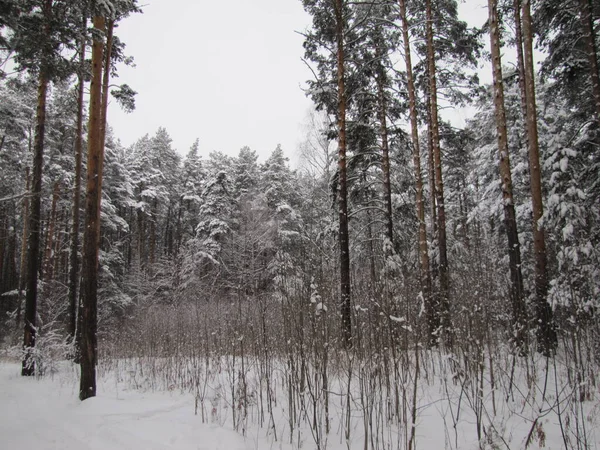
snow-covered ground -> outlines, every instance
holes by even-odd
[[[234,431],[217,425],[202,424],[199,416],[194,416],[194,397],[168,393],[143,393],[138,391],[118,392],[106,383],[102,383],[98,397],[81,402],[77,398],[77,384],[74,369],[64,365],[59,374],[41,379],[29,379],[21,377],[19,365],[2,363],[0,367],[0,449],[6,450],[21,449],[102,450],[201,449],[212,450],[217,449],[228,450],[266,448],[265,443],[243,437]]]
[[[77,366],[65,362],[56,364],[54,371],[41,378],[24,378],[20,376],[20,366],[13,362],[0,361],[0,449],[100,449],[105,450],[134,449],[315,449],[399,449],[408,447],[413,386],[417,388],[415,449],[556,449],[567,448],[600,449],[600,386],[590,387],[587,400],[578,402],[578,392],[569,389],[563,376],[555,378],[542,358],[535,357],[539,373],[529,373],[527,378],[516,370],[513,385],[507,382],[513,375],[497,372],[493,389],[488,379],[475,383],[463,373],[451,373],[440,369],[446,367],[443,360],[415,385],[412,380],[401,386],[400,401],[407,406],[400,414],[404,419],[395,422],[386,419],[391,404],[383,386],[369,382],[377,371],[372,365],[356,365],[353,382],[346,384],[341,371],[329,384],[330,400],[325,414],[322,399],[311,402],[316,391],[296,392],[298,413],[290,414],[284,366],[273,370],[271,389],[275,398],[272,419],[258,420],[265,392],[251,367],[246,371],[247,414],[234,431],[230,405],[237,404],[238,417],[242,410],[240,401],[231,401],[231,386],[242,386],[220,362],[199,371],[207,374],[202,380],[204,405],[197,406],[194,395],[176,384],[160,383],[161,375],[147,377],[152,367],[162,366],[160,374],[165,374],[170,364],[168,359],[138,360],[120,360],[104,365],[99,376],[98,397],[81,402],[77,399],[78,375]],[[323,432],[324,414],[329,416],[330,432]],[[177,360],[178,365],[192,364],[192,360]]]

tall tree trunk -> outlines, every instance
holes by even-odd
[[[86,42],[85,37],[85,31],[87,27],[87,18],[83,17],[82,24],[82,37],[79,53],[78,91],[76,133],[75,142],[75,177],[73,193],[72,227],[70,249],[69,293],[69,334],[71,339],[75,339],[77,326],[78,297],[79,279],[79,268],[80,262],[78,254],[79,248],[80,201],[81,195],[81,185],[83,134],[83,114],[84,90],[85,82],[84,73]],[[77,352],[80,343],[76,343],[75,347]]]
[[[172,224],[171,226],[172,219],[171,217],[173,208],[172,204],[172,200],[170,200],[165,221],[165,229],[163,247],[163,251],[165,255],[169,257],[172,255],[173,245],[173,239]]]
[[[81,336],[80,360],[81,372],[79,398],[83,400],[96,395],[97,334],[97,296],[98,274],[98,252],[101,188],[99,171],[102,166],[101,162],[103,158],[102,133],[102,72],[104,48],[103,36],[105,29],[105,19],[101,16],[95,16],[92,21],[96,32],[92,48],[92,77],[90,89],[90,106],[88,132],[87,187],[84,240],[83,249],[82,285]]]
[[[377,85],[378,95],[380,130],[382,151],[382,161],[383,183],[384,198],[386,215],[387,237],[392,247],[394,242],[393,237],[393,219],[391,195],[390,167],[389,152],[389,144],[387,122],[387,107],[384,88],[385,80],[385,71],[381,60],[383,56],[380,46],[376,46],[376,56],[378,60],[376,81]]]
[[[433,255],[437,254],[438,242],[437,236],[438,234],[437,208],[436,195],[435,169],[433,145],[431,126],[431,112],[429,94],[427,94],[426,106],[427,122],[427,170],[429,187],[430,213],[430,222],[432,241],[431,251]],[[436,284],[439,277],[439,264],[435,255],[430,261],[432,284]],[[435,306],[436,313],[439,317],[439,312],[438,301],[436,297],[437,293],[437,289],[432,290],[433,303]]]
[[[152,205],[150,209],[150,237],[149,260],[149,267],[150,271],[155,262],[156,240],[156,230],[157,210],[158,208],[157,203],[157,199],[155,198]]]
[[[141,271],[146,265],[146,228],[145,223],[144,214],[143,210],[139,209],[137,211],[137,228],[138,240],[137,244],[138,250],[138,260],[139,262],[138,267]],[[140,187],[140,192],[144,191]]]
[[[181,223],[182,223],[181,217],[182,219],[183,207],[182,203],[183,201],[183,197],[180,197],[180,200],[178,204],[178,209],[176,225],[175,238],[175,256],[178,256],[182,240],[182,235],[183,235]]]
[[[591,85],[595,108],[596,122],[600,124],[600,79],[597,54],[593,16],[593,9],[591,0],[579,0],[580,18],[582,27],[582,31],[585,42],[590,72]]]
[[[106,24],[106,42],[104,56],[104,63],[102,79],[101,121],[100,126],[100,140],[102,148],[102,156],[99,162],[99,179],[98,183],[99,187],[98,192],[99,197],[98,201],[99,205],[101,203],[104,161],[104,150],[106,139],[107,119],[108,99],[111,61],[113,41],[114,20],[108,20]],[[98,230],[98,246],[100,243],[100,220],[97,224]]]
[[[527,129],[529,152],[530,184],[531,184],[534,246],[537,335],[539,350],[546,355],[552,354],[557,344],[556,335],[553,325],[552,310],[547,300],[548,287],[547,260],[543,219],[543,208],[541,178],[541,169],[538,139],[533,53],[533,40],[532,23],[530,7],[530,0],[523,0],[522,5],[522,16],[525,82],[527,113]]]
[[[16,209],[16,205],[12,202],[0,209],[3,215],[3,219],[1,222],[2,235],[0,247],[0,293],[10,292],[18,285],[16,265],[16,226],[17,220]],[[1,311],[12,311],[12,300],[7,299]]]
[[[43,264],[43,268],[42,272],[44,280],[53,280],[53,270],[52,265],[53,257],[54,237],[57,219],[57,213],[56,209],[60,191],[60,183],[56,182],[54,186],[48,227],[46,235],[46,245]]]
[[[0,206],[0,276],[0,294],[8,291],[9,289],[4,287],[7,285],[6,281],[4,277],[5,273],[5,255],[7,251],[9,239],[9,227],[8,223],[10,215],[8,206]]]
[[[513,0],[513,7],[515,30],[516,51],[517,61],[517,67],[519,75],[519,82],[521,105],[521,110],[523,117],[523,121],[527,122],[527,102],[526,97],[525,74],[523,47],[523,41],[521,19],[521,0]]]
[[[366,230],[368,245],[367,244],[369,262],[370,280],[370,286],[373,287],[376,285],[377,279],[377,273],[375,260],[375,256],[374,241],[372,221],[370,209],[368,207],[366,210],[367,225]]]
[[[61,218],[59,223],[62,223],[63,227],[62,231],[57,236],[55,247],[55,255],[54,272],[59,277],[57,278],[63,285],[68,286],[69,278],[68,280],[69,260],[69,253],[61,249],[68,248],[68,242],[70,235],[70,212],[68,208],[61,208]]]
[[[46,115],[46,103],[49,80],[49,63],[50,53],[49,42],[43,42],[43,54],[38,79],[38,88],[35,131],[31,199],[31,210],[29,216],[28,260],[27,265],[27,283],[24,331],[24,359],[22,365],[22,376],[35,376],[35,364],[32,353],[35,343],[37,331],[36,324],[38,292],[37,287],[40,250],[41,222],[41,202],[43,159]],[[44,5],[44,40],[49,41],[52,10],[52,0],[45,0]]]
[[[351,299],[349,242],[347,193],[346,136],[346,100],[345,83],[344,33],[343,0],[335,0],[334,4],[336,25],[337,61],[338,107],[338,156],[339,190],[338,196],[339,206],[339,235],[340,257],[340,277],[341,313],[343,342],[348,347],[352,346]]]
[[[19,282],[19,289],[16,320],[16,327],[20,326],[22,310],[23,297],[26,287],[27,276],[26,272],[27,268],[27,249],[29,217],[29,206],[30,184],[30,172],[29,167],[25,167],[25,173],[26,183],[25,196],[23,199],[23,213],[22,211],[23,228],[20,259]]]
[[[431,118],[431,135],[433,150],[437,212],[437,230],[438,234],[439,270],[440,289],[439,298],[440,319],[445,342],[448,347],[452,346],[449,296],[450,284],[448,269],[446,227],[444,196],[438,117],[435,53],[433,30],[433,23],[432,0],[426,0],[426,22],[427,60],[429,80],[429,91]]]
[[[3,279],[5,287],[7,290],[11,291],[18,286],[17,267],[16,261],[17,249],[17,222],[16,205],[12,206],[13,213],[8,218],[7,223],[11,218],[13,222],[12,227],[9,227],[8,232],[8,249],[5,256],[6,264],[4,271]]]
[[[508,143],[501,60],[500,34],[496,0],[488,0],[490,35],[493,75],[494,96],[499,157],[499,163],[503,200],[504,218],[508,243],[509,265],[511,282],[510,295],[514,325],[513,334],[516,346],[522,354],[526,349],[527,326],[526,321],[526,308],[521,265],[521,257],[513,195],[511,170]]]
[[[435,333],[440,325],[439,316],[434,305],[432,295],[432,283],[430,269],[424,203],[419,140],[416,103],[416,92],[413,75],[409,34],[409,27],[406,10],[406,0],[399,0],[401,22],[404,47],[404,54],[407,73],[407,77],[411,131],[411,136],[413,148],[413,159],[415,175],[416,193],[416,210],[419,227],[418,242],[420,269],[420,278],[427,318],[430,345],[435,342]]]

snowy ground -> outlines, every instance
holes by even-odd
[[[316,449],[313,431],[305,425],[294,428],[291,445],[284,385],[273,388],[279,398],[274,414],[276,440],[268,424],[261,428],[257,424],[256,401],[244,426],[245,436],[233,429],[229,406],[226,371],[216,371],[208,378],[206,423],[202,423],[200,411],[196,416],[194,396],[168,384],[166,388],[143,386],[129,368],[114,368],[99,375],[98,397],[81,402],[77,399],[78,367],[68,363],[59,363],[55,372],[42,378],[22,378],[19,364],[0,361],[0,450],[28,448],[76,450],[195,449]],[[591,399],[582,403],[570,401],[574,397],[561,382],[545,383],[541,378],[528,392],[523,381],[516,384],[510,401],[504,396],[502,387],[496,387],[494,396],[486,390],[479,403],[465,381],[440,375],[430,383],[420,382],[418,389],[418,413],[415,436],[417,449],[562,449],[566,438],[570,448],[600,449],[600,387],[593,387]],[[407,448],[402,429],[383,423],[376,399],[381,397],[373,392],[371,403],[364,403],[357,393],[349,405],[343,403],[343,396],[333,395],[330,406],[331,432],[322,438],[321,447],[334,450],[376,448]],[[349,414],[350,440],[343,439],[346,410]],[[331,392],[345,392],[342,379],[331,385]],[[477,438],[477,416],[484,429],[485,437]],[[546,389],[547,403],[539,401],[540,388]],[[577,436],[573,430],[577,419],[586,423],[579,425]],[[371,410],[371,419],[365,421],[365,410]],[[297,423],[312,419],[309,414]],[[256,390],[248,395],[256,400]]]
[[[104,450],[199,449],[212,450],[216,449],[231,450],[264,448],[265,443],[243,437],[234,431],[217,425],[202,424],[200,418],[194,415],[193,397],[167,393],[118,392],[106,384],[101,385],[98,397],[81,402],[77,399],[76,384],[76,374],[71,370],[64,368],[58,376],[41,379],[28,379],[20,377],[18,364],[0,363],[0,449],[7,450],[30,448],[40,450],[52,449],[71,450],[100,449]]]

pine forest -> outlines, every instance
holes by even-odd
[[[299,148],[274,147],[264,156],[249,146],[201,151],[202,134],[186,148],[176,148],[167,128],[149,129],[131,145],[124,145],[111,126],[110,102],[131,113],[136,107],[136,87],[119,82],[119,70],[135,63],[118,29],[146,7],[136,0],[0,0],[0,448],[146,449],[232,448],[323,449],[594,449],[600,446],[600,17],[600,0],[487,0],[484,20],[474,26],[457,0],[298,0],[311,23],[299,32],[304,46],[297,50],[308,70],[300,87],[313,104]],[[64,427],[49,426],[54,410]],[[455,120],[456,111],[466,112],[466,121]],[[111,421],[114,414],[130,422]]]

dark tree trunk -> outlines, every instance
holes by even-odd
[[[140,208],[137,211],[137,233],[138,243],[137,241],[138,252],[139,268],[140,270],[145,267],[146,263],[146,240],[144,212]],[[142,192],[144,188],[140,188],[140,192]]]
[[[57,218],[57,204],[60,192],[60,183],[56,182],[54,185],[52,198],[51,209],[46,237],[46,245],[44,257],[42,274],[44,280],[48,281],[53,279],[53,264],[54,256],[53,249],[55,241],[55,233]]]
[[[334,4],[336,25],[337,61],[338,109],[338,154],[339,188],[338,198],[339,206],[339,235],[340,257],[340,279],[341,313],[343,341],[347,347],[351,347],[352,343],[351,302],[350,269],[347,192],[346,139],[346,102],[344,60],[344,33],[343,0],[335,0]]]
[[[424,203],[419,141],[416,102],[416,92],[412,68],[411,53],[409,35],[409,26],[406,13],[406,0],[399,0],[400,12],[404,49],[404,54],[407,73],[412,144],[413,148],[413,160],[415,173],[417,218],[419,226],[418,242],[420,269],[420,280],[423,293],[428,325],[429,343],[433,344],[435,340],[435,332],[440,326],[439,318],[432,297],[432,285],[430,269],[426,226],[425,219],[425,207]]]
[[[523,121],[527,122],[527,102],[526,98],[525,75],[523,48],[523,41],[521,19],[521,0],[513,0],[513,7],[515,27],[516,54],[517,58],[517,65],[519,76],[519,85],[521,97],[521,110],[523,117]]]
[[[429,187],[430,213],[430,222],[432,245],[432,253],[435,255],[438,245],[437,241],[438,228],[436,195],[435,170],[432,135],[431,128],[431,113],[429,95],[427,95],[426,105],[427,123],[427,171]],[[432,280],[432,286],[437,283],[439,276],[439,265],[435,256],[430,259],[430,269]],[[436,313],[439,317],[439,311],[437,295],[437,287],[434,292],[432,288],[432,301],[435,306]]]
[[[151,269],[155,262],[156,240],[156,227],[157,213],[158,207],[156,198],[154,199],[150,211],[150,237],[149,260],[149,268]]]
[[[104,48],[104,42],[96,38],[93,42],[92,51],[92,77],[90,89],[90,113],[88,131],[87,190],[85,216],[85,226],[83,250],[82,282],[81,337],[80,360],[81,372],[79,398],[83,400],[96,395],[97,334],[97,297],[98,275],[98,252],[101,188],[99,171],[102,166],[101,162],[103,158],[102,133],[102,72]],[[94,27],[102,37],[105,30],[105,18],[96,15],[93,20]]]
[[[596,122],[600,123],[600,80],[597,56],[596,39],[594,28],[592,4],[590,0],[579,0],[580,16],[582,31],[585,42],[590,72],[591,85],[595,108]]]
[[[387,107],[384,88],[385,78],[385,71],[381,59],[383,56],[379,44],[376,49],[376,55],[378,60],[377,69],[377,76],[376,80],[378,93],[379,114],[382,154],[383,189],[386,215],[387,237],[392,247],[394,242],[393,237],[393,217],[391,195],[390,166],[389,153],[389,144],[387,122]]]
[[[104,155],[104,150],[106,139],[107,117],[108,100],[111,60],[113,42],[114,20],[108,20],[106,24],[106,42],[104,56],[104,63],[102,79],[101,121],[100,126],[100,141],[102,149],[102,156],[99,162],[99,170],[98,175],[99,179],[98,200],[99,205],[101,202],[103,177]],[[98,221],[98,246],[100,243],[100,221]]]
[[[19,278],[19,290],[17,303],[16,326],[19,327],[21,322],[23,296],[26,288],[27,274],[26,272],[27,268],[27,246],[28,236],[29,214],[30,177],[30,172],[29,167],[25,167],[25,173],[26,183],[25,196],[23,199],[23,211],[22,215],[23,225],[23,229],[21,247]]]
[[[69,292],[69,334],[73,340],[76,335],[78,303],[79,273],[80,262],[78,253],[79,249],[80,200],[81,196],[81,182],[83,143],[83,114],[84,90],[85,80],[84,76],[85,54],[86,45],[84,33],[87,26],[87,19],[84,17],[82,21],[82,40],[79,52],[78,93],[77,108],[77,115],[75,145],[75,179],[73,193],[72,228],[71,236],[70,251]],[[76,350],[80,343],[76,343]]]
[[[526,350],[527,328],[525,299],[521,266],[521,256],[516,217],[514,205],[506,120],[501,59],[500,34],[496,0],[488,0],[489,21],[490,29],[490,39],[493,73],[494,96],[499,156],[499,163],[503,200],[504,217],[508,246],[510,277],[511,281],[510,294],[514,324],[513,335],[517,349],[523,354]]]
[[[47,42],[43,42],[44,48],[38,79],[38,87],[35,134],[33,150],[34,151],[31,196],[31,209],[29,215],[29,228],[27,271],[27,285],[24,324],[24,358],[22,366],[22,376],[31,376],[35,375],[35,363],[32,356],[32,350],[35,346],[38,291],[37,292],[38,273],[40,261],[41,213],[41,202],[43,159],[46,115],[46,103],[49,80],[48,70],[50,49]],[[52,9],[52,0],[46,0],[44,4],[45,38],[49,40]]]
[[[3,215],[3,219],[0,226],[1,230],[0,247],[0,294],[6,292],[12,291],[17,286],[16,255],[16,208],[14,204],[7,205],[0,210]],[[7,299],[1,310],[2,312],[12,311],[12,300]]]
[[[24,334],[25,358],[23,362],[22,376],[31,376],[35,374],[35,367],[31,355],[31,349],[35,346],[37,306],[37,289],[40,249],[41,221],[41,198],[43,158],[45,125],[46,101],[48,79],[44,70],[39,76],[38,99],[36,118],[36,130],[34,146],[34,157],[33,164],[31,210],[29,216],[29,226],[27,269],[27,287],[26,294]]]
[[[8,239],[9,235],[8,230],[9,229],[8,222],[8,218],[10,214],[7,207],[0,207],[0,212],[1,216],[0,223],[0,294],[8,291],[8,288],[5,288],[6,281],[4,277],[5,271],[5,259],[6,249],[8,246]]]
[[[450,317],[450,300],[449,296],[450,284],[448,267],[447,250],[446,225],[441,155],[438,119],[437,90],[433,25],[432,0],[426,0],[426,18],[427,60],[429,80],[429,93],[431,117],[431,136],[433,151],[435,182],[435,196],[437,208],[437,228],[439,263],[438,269],[440,286],[439,301],[439,308],[440,320],[445,343],[448,347],[452,347],[452,329]]]
[[[539,151],[536,107],[533,53],[533,36],[530,6],[530,0],[523,0],[522,5],[522,15],[525,82],[527,113],[527,129],[529,152],[529,163],[531,184],[535,270],[536,311],[538,348],[544,355],[551,355],[557,344],[556,334],[553,326],[552,309],[547,301],[548,287],[547,260],[544,227],[542,222],[543,210],[540,155]]]

